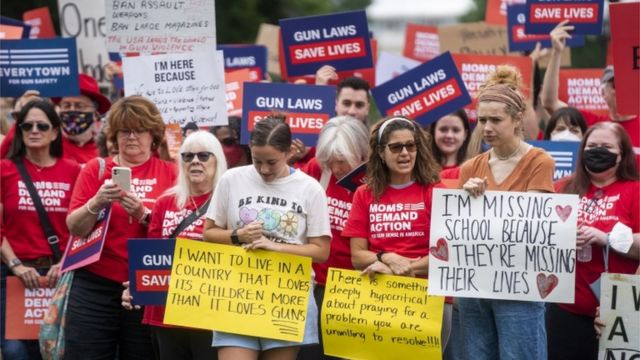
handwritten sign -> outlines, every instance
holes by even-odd
[[[485,22],[488,24],[499,25],[503,26],[507,25],[507,7],[513,4],[525,4],[527,0],[487,0],[485,15]]]
[[[368,68],[373,66],[372,54],[369,39],[369,32],[365,10],[335,14],[285,19],[279,20],[284,55],[284,59],[288,75],[295,76],[313,74],[323,65],[331,65],[339,71]]]
[[[604,0],[556,0],[552,1],[544,0],[527,0],[526,4],[528,17],[528,21],[525,26],[526,33],[531,34],[549,34],[557,24],[565,20],[569,20],[570,25],[575,26],[571,34],[594,35],[600,35],[602,31],[602,25]]]
[[[425,126],[471,102],[469,95],[449,53],[445,53],[432,60],[417,67],[371,90],[372,94],[381,113],[387,116],[394,115],[401,115],[414,120]]]
[[[556,181],[564,177],[571,175],[575,170],[577,162],[580,145],[578,141],[573,142],[569,141],[526,141],[530,144],[536,147],[544,149],[553,159],[555,162],[555,167],[553,181]]]
[[[222,50],[224,55],[224,63],[225,73],[241,69],[248,69],[250,72],[250,81],[259,81],[266,79],[267,69],[267,49],[265,46],[257,45],[219,45],[217,50]]]
[[[129,271],[130,291],[136,305],[165,305],[169,286],[172,260],[175,248],[175,239],[129,239],[127,243],[129,266]]]
[[[502,299],[570,303],[574,301],[576,259],[575,242],[577,226],[578,195],[487,191],[485,195],[474,199],[464,190],[434,189],[431,222],[429,274],[430,281],[429,294],[479,298]]]
[[[391,53],[382,51],[376,65],[376,85],[384,83],[396,77],[421,64],[419,61],[409,58]]]
[[[107,49],[112,52],[138,52],[147,54],[154,52],[177,53],[204,51],[215,47],[216,43],[215,10],[215,1],[184,0],[175,2],[129,1],[106,1],[106,10],[107,34],[106,40]]]
[[[408,23],[405,32],[405,42],[403,51],[403,55],[408,58],[414,59],[422,62],[430,60],[434,58],[440,54],[440,42],[437,27]]]
[[[246,251],[240,247],[177,239],[172,268],[164,322],[168,324],[221,331],[245,335],[300,342],[303,340],[309,295],[312,286],[311,279],[311,258],[266,251]]]
[[[8,276],[6,279],[6,298],[5,339],[33,340],[37,340],[39,331],[55,289],[46,287],[47,281],[46,277],[40,277],[40,287],[35,289],[27,289],[22,282],[17,276]]]
[[[52,38],[56,37],[55,29],[54,29],[50,13],[49,8],[45,6],[27,11],[23,13],[23,20],[26,24],[31,25],[30,38],[37,38],[41,39]]]
[[[61,273],[83,267],[98,261],[100,258],[108,230],[109,222],[111,215],[111,205],[100,209],[94,228],[90,234],[85,237],[73,236],[72,234],[70,237],[62,259]]]
[[[335,99],[336,91],[334,86],[299,85],[267,83],[244,83],[243,98],[243,118],[241,134],[241,143],[248,144],[249,136],[256,123],[274,112],[281,112],[286,114],[287,120],[294,138],[298,138],[308,146],[314,146],[321,129],[335,113]]]
[[[559,99],[565,102],[569,106],[582,110],[592,112],[604,116],[608,116],[609,112],[608,108],[601,94],[600,83],[600,79],[602,75],[602,69],[560,69],[559,77],[558,94]]]
[[[615,4],[610,4],[610,17],[613,54],[613,63],[615,70],[614,82],[617,89],[622,89],[616,92],[616,104],[618,112],[622,114],[636,115],[640,115],[640,103],[638,100],[640,97],[640,32],[631,29],[638,29],[640,26],[640,3],[634,1],[633,3]]]
[[[20,97],[26,90],[38,90],[43,97],[56,96],[72,96],[80,94],[78,79],[75,39],[59,39],[52,39],[3,40],[0,52],[0,84],[3,96]]]
[[[508,25],[508,29],[509,51],[529,51],[534,50],[538,41],[543,48],[552,48],[550,34],[526,34],[525,27],[528,18],[527,7],[524,5],[511,5],[507,7]],[[566,39],[566,47],[580,47],[584,45],[585,40],[584,36],[574,35],[570,38]]]
[[[470,23],[447,25],[438,27],[438,31],[440,40],[440,50],[443,52],[449,51],[453,53],[466,54],[499,55],[508,55],[508,36],[506,27],[502,26],[485,24],[484,22],[478,22],[476,23]]]
[[[349,358],[374,359],[390,359],[441,358],[441,331],[444,301],[443,297],[427,295],[428,283],[426,279],[384,275],[379,275],[373,280],[357,271],[333,268],[329,267],[321,318],[321,324],[325,354]]]
[[[640,275],[635,275],[605,273],[601,274],[600,318],[606,324],[599,342],[599,360],[606,360],[636,359],[640,357]]]
[[[243,90],[245,82],[250,82],[252,77],[250,69],[242,69],[240,70],[233,71],[225,73],[226,108],[228,116],[242,116],[242,110]]]
[[[224,81],[223,57],[222,52],[207,51],[194,53],[125,57],[123,61],[124,84],[125,96],[140,95],[151,99],[156,105],[162,114],[165,123],[179,123],[181,127],[190,122],[195,122],[201,127],[227,124]]]

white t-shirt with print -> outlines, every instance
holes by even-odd
[[[261,221],[263,225],[263,234],[272,241],[293,244],[306,244],[309,237],[331,236],[330,223],[325,192],[316,180],[298,170],[286,177],[277,179],[271,182],[264,182],[253,165],[249,165],[228,170],[220,179],[217,185],[209,208],[207,212],[207,218],[213,220],[218,227],[229,229],[240,228],[256,220]]]

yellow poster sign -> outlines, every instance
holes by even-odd
[[[311,258],[260,250],[247,251],[240,247],[177,239],[172,267],[164,321],[167,324],[222,331],[232,333],[283,340],[302,342],[304,334],[304,329],[311,286]]]
[[[443,313],[444,297],[427,295],[428,281],[424,279],[386,275],[379,275],[373,280],[357,271],[329,268],[322,309],[321,319],[322,333],[325,354],[352,359],[442,359],[440,338]]]

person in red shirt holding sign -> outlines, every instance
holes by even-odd
[[[609,110],[609,116],[605,117],[599,116],[590,112],[580,110],[585,119],[588,127],[600,122],[611,121],[620,124],[628,134],[635,153],[639,157],[636,161],[640,161],[640,119],[638,114],[619,114],[617,110],[616,93],[614,82],[614,70],[612,66],[608,66],[604,71],[601,80],[601,94]],[[548,64],[541,93],[541,97],[542,103],[550,114],[560,108],[567,107],[567,104],[559,100],[558,93],[561,55],[565,47],[566,39],[572,36],[568,33],[574,28],[565,20],[553,29],[550,34],[552,42],[552,46],[551,57]],[[624,89],[617,89],[623,92]]]
[[[117,155],[106,159],[104,175],[101,179],[99,159],[90,160],[82,170],[74,189],[67,224],[71,233],[76,236],[86,236],[94,228],[99,210],[111,205],[111,215],[100,260],[76,271],[69,295],[66,322],[66,346],[65,359],[113,359],[119,350],[119,359],[147,359],[152,352],[148,326],[141,324],[142,311],[125,311],[121,305],[122,283],[128,280],[127,238],[146,238],[148,221],[155,199],[175,183],[177,175],[174,164],[161,160],[153,155],[164,139],[165,126],[159,111],[153,103],[140,96],[129,96],[121,99],[114,104],[109,114],[109,129],[108,138],[119,151]],[[127,192],[111,181],[112,170],[114,166],[131,168],[131,191]]]
[[[178,183],[157,200],[152,212],[148,233],[148,237],[154,239],[179,237],[202,241],[206,213],[215,185],[227,168],[225,157],[221,144],[211,133],[204,131],[196,131],[187,136],[180,149]],[[145,306],[143,323],[151,325],[151,335],[157,360],[191,359],[212,360],[217,359],[217,350],[212,347],[212,332],[208,330],[194,329],[168,326],[163,323],[165,306]],[[131,297],[127,288],[123,293],[122,304],[128,310],[133,310]],[[189,224],[181,223],[194,212],[199,216]],[[179,226],[183,229],[178,234],[174,234]]]
[[[578,229],[576,239],[577,254],[575,300],[573,304],[549,304],[547,311],[547,324],[549,359],[598,359],[598,341],[593,326],[599,295],[598,281],[603,272],[633,274],[639,266],[640,250],[640,178],[629,137],[619,124],[610,122],[593,125],[586,133],[582,143],[575,173],[570,177],[559,181],[556,185],[557,191],[579,195]]]
[[[46,275],[46,287],[55,287],[59,276],[59,257],[64,250],[69,234],[65,221],[73,188],[81,167],[74,161],[62,158],[61,120],[50,103],[40,100],[33,100],[23,107],[17,118],[16,124],[18,131],[9,151],[8,158],[1,161],[0,191],[0,207],[2,215],[2,258],[6,266],[2,266],[1,288],[2,318],[5,312],[5,281],[9,270],[19,277],[26,288],[34,289],[41,287],[39,276]],[[29,351],[34,351],[39,356],[37,341],[3,341],[2,350],[5,358],[29,358]],[[28,180],[35,187],[51,227],[58,239],[57,243],[50,244],[47,239],[50,235],[46,235],[33,201],[26,184]],[[24,167],[31,180],[24,179],[18,168],[19,164]]]

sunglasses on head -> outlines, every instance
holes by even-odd
[[[44,132],[48,131],[51,127],[51,125],[47,123],[35,122],[37,123],[28,122],[24,122],[19,125],[19,126],[21,130],[27,132],[32,131],[34,124],[38,130],[38,131],[43,132]]]
[[[185,153],[181,153],[182,160],[187,163],[189,163],[193,161],[196,156],[200,162],[204,162],[208,161],[211,156],[214,156],[214,154],[210,152],[199,152],[195,153],[189,152],[183,152]]]
[[[409,152],[416,152],[417,150],[417,146],[415,142],[409,142],[405,143],[390,143],[386,145],[393,154],[401,153],[403,148],[405,148]]]

